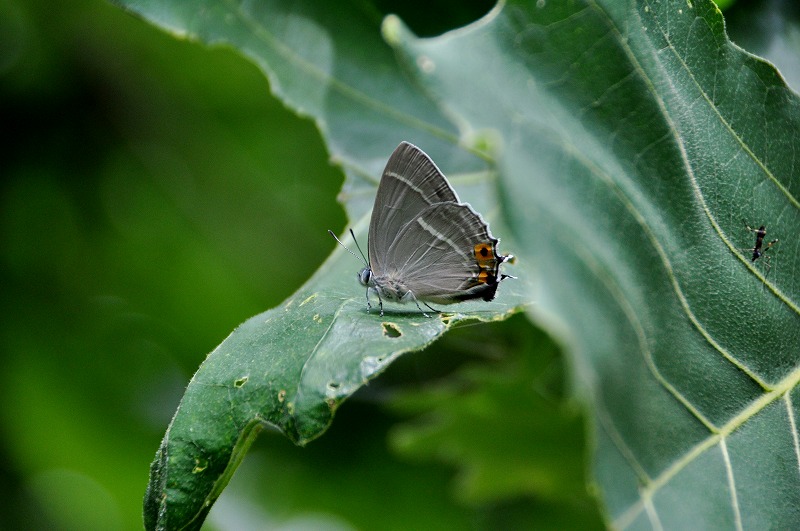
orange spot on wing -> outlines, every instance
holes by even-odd
[[[477,277],[477,282],[484,284],[491,284],[495,282],[495,275],[489,271],[485,270],[481,270]]]
[[[496,260],[496,256],[493,247],[491,243],[479,243],[474,246],[474,253],[478,266],[482,269],[488,267],[493,267]]]

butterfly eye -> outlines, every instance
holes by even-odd
[[[372,278],[372,272],[370,268],[364,267],[358,274],[358,279],[361,285],[368,286]]]

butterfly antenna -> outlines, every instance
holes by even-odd
[[[351,250],[340,241],[333,231],[329,230],[328,231],[331,236],[346,250],[352,255],[358,259],[361,259],[364,264],[368,267],[369,265],[367,261],[363,256],[363,253],[358,245],[352,230],[350,228],[350,232],[358,249],[362,256],[360,257]]]
[[[359,245],[352,229],[351,227],[349,231],[350,232],[353,239],[361,255],[364,262],[368,267],[369,265],[369,261],[364,254]]]

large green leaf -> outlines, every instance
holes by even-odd
[[[422,348],[460,318],[501,318],[527,302],[530,315],[560,339],[572,357],[573,385],[593,416],[593,469],[609,522],[620,528],[789,527],[800,520],[800,448],[797,425],[800,374],[799,247],[798,180],[793,176],[798,148],[798,101],[772,66],[728,42],[721,14],[710,1],[665,2],[571,1],[507,2],[473,26],[433,39],[417,39],[394,17],[382,26],[400,61],[378,37],[376,17],[349,4],[210,1],[198,3],[119,2],[176,33],[211,43],[229,43],[262,66],[279,98],[317,121],[332,154],[348,173],[343,196],[356,231],[363,235],[377,177],[389,152],[403,138],[424,147],[450,176],[462,196],[495,222],[494,231],[522,257],[515,273],[522,279],[505,283],[495,303],[458,306],[457,316],[427,320],[413,313],[365,314],[363,296],[352,280],[358,263],[339,249],[285,305],[248,320],[209,356],[190,384],[154,462],[145,511],[147,527],[197,527],[263,422],[274,424],[301,444],[325,430],[337,405],[403,351]],[[781,239],[763,259],[750,261],[755,238],[743,221]]]
[[[798,315],[798,245],[786,236],[798,233],[798,180],[793,176],[798,128],[797,99],[771,66],[726,42],[722,17],[711,3],[640,2],[635,5],[549,2],[545,4],[510,3],[470,31],[418,42],[391,20],[389,33],[414,63],[428,65],[418,73],[451,112],[477,128],[496,129],[505,141],[497,159],[504,185],[505,214],[523,249],[523,258],[537,267],[533,312],[560,334],[575,356],[575,380],[595,416],[595,471],[611,522],[620,527],[792,526],[800,517],[800,453],[797,427],[800,330]],[[783,237],[769,271],[763,262],[750,262],[754,235],[744,230],[742,220],[768,226],[770,233]]]

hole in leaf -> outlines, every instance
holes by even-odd
[[[402,332],[400,330],[396,325],[389,323],[382,323],[383,330],[383,334],[387,337],[392,338],[398,338],[402,336]]]
[[[278,394],[278,399],[281,404],[285,399],[286,395],[286,391],[285,389],[281,389]]]
[[[240,388],[244,386],[248,380],[247,376],[235,380],[234,385],[236,388]]]

